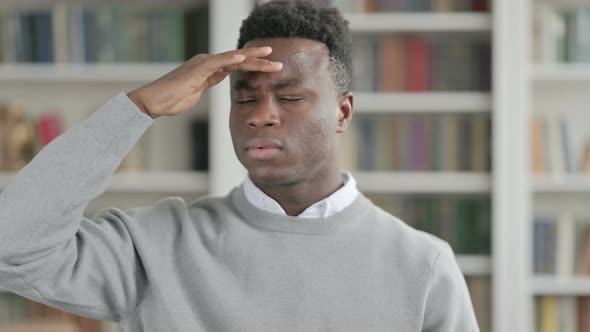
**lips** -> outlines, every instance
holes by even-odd
[[[253,159],[260,160],[267,160],[275,158],[279,154],[282,147],[281,143],[277,140],[265,138],[255,138],[247,141],[245,145],[245,148],[249,157]]]

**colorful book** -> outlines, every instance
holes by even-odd
[[[379,79],[379,90],[386,92],[406,91],[407,67],[407,62],[405,48],[405,43],[403,38],[398,36],[386,36],[380,38],[379,43],[378,59],[379,67],[378,75]]]
[[[420,37],[409,37],[407,40],[407,56],[408,58],[407,63],[408,67],[407,76],[407,87],[408,91],[418,92],[421,91],[426,91],[430,89],[431,77],[431,47],[430,43],[427,39]]]

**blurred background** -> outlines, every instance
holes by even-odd
[[[361,190],[378,205],[415,227],[445,239],[452,246],[467,283],[482,331],[590,331],[590,115],[587,109],[590,86],[590,2],[579,0],[337,0],[317,2],[338,7],[345,15],[353,32],[355,112],[353,123],[343,138],[341,165],[353,173]],[[263,1],[209,0],[83,1],[69,0],[1,0],[0,5],[0,188],[47,143],[84,119],[115,94],[130,91],[162,75],[199,52],[215,53],[236,48],[239,26],[252,8]],[[188,201],[207,194],[221,195],[240,183],[246,173],[235,159],[227,125],[229,108],[228,86],[226,82],[206,94],[193,111],[178,116],[158,118],[123,162],[107,190],[86,208],[87,218],[106,206],[125,208],[151,204],[165,196],[181,196]],[[23,299],[0,289],[0,332],[33,331],[65,331],[108,332],[119,331],[117,324],[79,317]]]

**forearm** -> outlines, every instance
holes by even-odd
[[[153,121],[136,107],[123,93],[112,99],[86,120],[69,130],[46,146],[29,164],[18,173],[0,195],[0,265],[22,264],[42,253],[73,237],[77,230],[85,208],[89,202],[104,192],[112,175],[126,155]]]

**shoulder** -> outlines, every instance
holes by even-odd
[[[184,198],[176,196],[168,196],[160,199],[151,205],[141,206],[124,210],[118,208],[112,207],[105,208],[96,213],[92,218],[95,221],[113,224],[119,223],[125,226],[129,231],[138,235],[147,236],[165,236],[165,234],[175,235],[184,228],[195,223],[208,223],[215,222],[220,216],[222,210],[228,210],[227,198],[206,196],[195,199],[187,203]]]
[[[373,205],[375,210],[374,219],[378,241],[383,241],[384,248],[388,249],[385,254],[395,257],[405,270],[414,270],[418,273],[431,272],[440,256],[445,252],[453,255],[450,247],[447,242],[433,235],[414,228],[402,220],[377,206]]]

